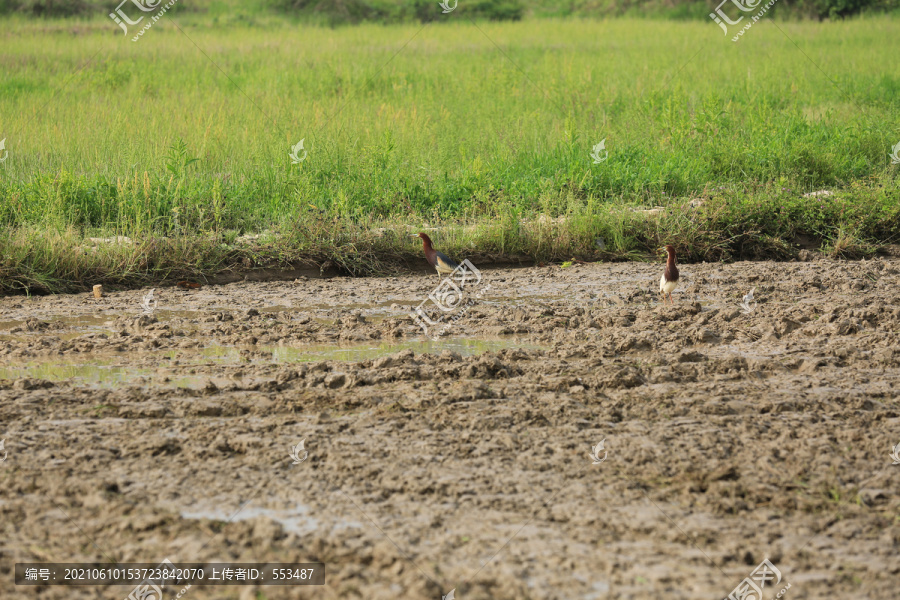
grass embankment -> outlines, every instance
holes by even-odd
[[[771,24],[761,23],[734,45],[711,23],[552,21],[383,27],[367,25],[336,30],[302,27],[269,17],[265,26],[194,22],[181,33],[167,15],[136,43],[111,31],[112,22],[0,21],[5,50],[0,59],[8,76],[0,83],[0,132],[10,156],[0,166],[0,289],[74,290],[100,282],[131,285],[167,278],[197,277],[244,264],[275,266],[303,260],[332,263],[355,274],[384,272],[418,256],[417,243],[404,235],[409,230],[437,226],[440,247],[452,255],[543,260],[638,258],[662,242],[678,244],[685,261],[791,255],[790,242],[799,234],[820,240],[830,252],[859,254],[896,239],[900,218],[897,167],[887,155],[900,139],[900,78],[888,68],[900,53],[900,24],[888,17],[847,22],[779,24],[799,49]],[[94,244],[84,238],[129,235],[134,244]],[[302,137],[308,156],[295,166],[287,154]],[[594,165],[592,147],[605,138],[608,159]],[[239,235],[268,231],[261,244],[241,244]],[[804,199],[802,193],[828,188],[835,196]],[[631,210],[668,205],[661,217]],[[694,197],[705,200],[698,210],[684,207]]]

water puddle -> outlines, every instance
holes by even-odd
[[[86,328],[97,327],[107,325],[112,321],[112,317],[101,315],[77,315],[75,316],[62,316],[52,319],[51,323],[57,323],[66,328],[82,327]],[[27,323],[23,320],[13,320],[9,321],[0,321],[0,329],[12,329],[16,327],[25,327]]]
[[[295,348],[291,347],[281,347],[271,348],[273,362],[308,362],[330,360],[356,362],[375,359],[408,349],[418,353],[440,354],[445,351],[452,351],[464,356],[476,355],[491,351],[497,351],[505,348],[518,347],[534,348],[538,346],[522,344],[512,339],[447,338],[434,341],[410,341],[398,343],[382,343],[362,344],[345,347],[329,345],[312,345]]]
[[[34,330],[29,330],[26,321],[20,320],[0,321],[0,341],[20,341],[30,339],[37,336],[50,336],[65,340],[75,339],[90,333],[104,333],[108,335],[112,334],[112,328],[115,318],[99,315],[78,315],[66,317],[58,317],[46,322],[46,325]]]
[[[53,382],[66,381],[74,384],[110,388],[126,384],[153,384],[175,387],[199,389],[222,374],[199,372],[205,367],[301,363],[324,361],[358,362],[375,359],[409,349],[417,353],[439,354],[447,350],[465,357],[508,348],[537,348],[538,346],[521,343],[514,339],[445,338],[436,341],[372,342],[341,345],[313,344],[294,347],[244,347],[213,345],[200,349],[133,353],[126,356],[117,355],[85,357],[75,356],[62,361],[35,360],[20,364],[0,367],[0,379],[13,380],[23,378],[39,379]]]
[[[286,533],[293,533],[299,536],[315,532],[319,527],[319,521],[310,515],[311,509],[304,505],[297,503],[292,510],[279,510],[248,506],[235,515],[231,515],[219,509],[184,510],[179,515],[185,519],[198,520],[202,519],[226,522],[235,522],[249,520],[261,517],[267,518],[280,524]]]
[[[249,520],[261,517],[269,519],[280,524],[286,533],[293,533],[298,536],[309,534],[321,529],[320,521],[312,516],[310,507],[297,502],[292,509],[271,509],[248,506],[235,515],[229,514],[220,509],[195,508],[181,511],[180,516],[185,519],[197,520],[202,519],[226,522],[232,522]],[[331,532],[335,533],[352,528],[361,529],[365,526],[360,521],[342,520],[331,524]]]
[[[346,344],[307,344],[300,346],[271,346],[245,347],[214,345],[195,351],[171,350],[155,354],[175,365],[195,365],[212,364],[221,365],[318,362],[327,360],[353,362],[372,360],[408,349],[418,353],[440,354],[445,351],[452,351],[464,357],[514,347],[535,348],[539,346],[520,343],[513,339],[446,338],[435,341],[369,342]],[[252,349],[253,356],[247,359],[241,354]]]

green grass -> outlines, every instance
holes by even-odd
[[[238,12],[258,16],[264,13],[275,12],[290,16],[304,22],[338,25],[363,21],[390,23],[446,19],[436,0],[192,0],[174,5],[173,11],[199,13],[213,17]],[[706,19],[716,4],[705,0],[466,0],[460,3],[450,0],[454,17],[462,16],[490,20],[515,20],[534,17],[565,17],[574,16],[596,18],[619,16],[644,18]],[[775,4],[768,13],[779,17],[823,19],[897,11],[900,6],[899,0],[793,0]],[[0,14],[18,14],[37,18],[68,17],[83,18],[98,14],[106,14],[111,8],[109,0],[0,0]]]
[[[453,23],[393,26],[365,25],[336,29],[303,26],[270,14],[217,13],[210,15],[167,15],[134,44],[108,18],[84,21],[1,19],[0,136],[10,154],[0,168],[0,289],[72,290],[101,281],[130,286],[155,279],[214,273],[249,257],[255,265],[330,260],[356,274],[384,271],[416,254],[416,243],[397,234],[408,227],[441,226],[442,247],[463,255],[522,257],[540,260],[640,257],[661,240],[678,242],[687,260],[790,255],[793,235],[811,235],[836,254],[859,255],[896,238],[900,195],[888,152],[900,139],[900,76],[892,67],[900,53],[900,22],[889,17],[820,23],[759,23],[735,45],[711,22],[529,20],[516,23]],[[84,250],[84,236],[132,236],[134,246]],[[250,248],[233,242],[240,233],[274,231],[270,245]],[[626,206],[671,206],[664,218],[647,218]],[[287,153],[303,137],[308,158],[293,166]],[[605,138],[609,159],[594,165],[590,149]],[[829,198],[802,198],[801,193],[826,188],[840,192]],[[707,200],[700,211],[680,207],[695,196]],[[543,224],[538,215],[567,218]],[[594,243],[599,235],[607,241],[603,252]]]

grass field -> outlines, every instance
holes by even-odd
[[[860,254],[895,239],[900,221],[900,193],[889,153],[900,140],[900,74],[892,67],[900,53],[900,21],[887,17],[820,23],[759,23],[735,44],[710,22],[531,20],[517,23],[457,22],[401,26],[363,25],[339,29],[305,27],[270,16],[257,18],[240,14],[165,16],[134,43],[109,18],[86,21],[1,20],[0,137],[9,153],[0,170],[0,287],[63,290],[103,280],[124,285],[155,278],[210,273],[251,255],[254,264],[279,264],[302,259],[331,260],[357,274],[382,270],[387,259],[415,254],[415,242],[374,228],[443,227],[442,247],[459,253],[524,256],[540,260],[637,257],[664,239],[680,242],[686,258],[711,260],[753,255],[788,256],[794,236],[811,235],[836,253]],[[136,244],[74,251],[86,236],[129,235]],[[241,233],[272,232],[268,242],[252,248],[233,243]],[[293,165],[288,153],[302,138],[308,156]],[[627,209],[660,205],[670,209],[660,218]],[[604,139],[608,159],[595,165],[591,148]],[[703,198],[703,206],[687,215],[681,207],[692,198]],[[827,188],[836,195],[806,199],[802,193]]]

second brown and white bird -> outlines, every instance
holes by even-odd
[[[428,263],[436,269],[439,279],[441,276],[450,274],[460,266],[457,263],[441,252],[434,249],[431,239],[426,233],[420,233],[412,236],[421,238],[423,242],[423,249]]]
[[[679,273],[677,266],[676,253],[674,247],[670,245],[666,245],[663,249],[667,252],[667,259],[666,266],[660,280],[660,292],[664,303],[667,296],[671,304],[674,304],[671,294],[678,285]]]

